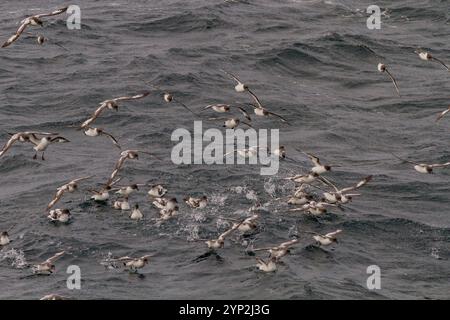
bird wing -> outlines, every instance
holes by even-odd
[[[309,153],[304,152],[309,158],[313,163],[316,166],[321,166],[320,159],[317,157]]]
[[[435,164],[429,165],[433,168],[445,167],[450,166],[450,162],[446,162],[448,163],[440,164]]]
[[[179,99],[172,98],[172,100],[180,105],[187,110],[193,114],[197,116],[197,114],[193,111],[186,105],[183,103],[179,101],[177,100]]]
[[[398,85],[396,80],[387,68],[386,70],[385,70],[388,75],[392,81],[397,92],[400,97],[400,93]]]
[[[263,108],[262,104],[257,96],[249,89],[247,89],[248,93],[252,96],[253,99],[259,107],[259,108]]]
[[[360,181],[355,185],[351,187],[345,188],[340,190],[340,193],[344,193],[358,189],[362,187],[372,180],[373,175],[370,175],[364,178],[364,179]]]
[[[49,258],[44,262],[48,263],[53,263],[63,255],[65,254],[65,251],[61,251],[63,252],[60,252]]]
[[[61,8],[54,11],[50,13],[34,15],[33,17],[38,18],[46,17],[61,14],[67,11],[68,7],[68,6]]]
[[[92,175],[88,176],[82,177],[81,178],[75,179],[69,182],[69,184],[74,184],[81,181],[86,180],[94,176]]]
[[[145,92],[143,93],[131,96],[125,96],[112,99],[115,102],[130,100],[134,100],[143,98],[149,95],[151,93],[149,92]]]
[[[436,122],[440,121],[446,114],[450,112],[450,105],[447,109],[440,113],[436,120]]]
[[[65,188],[61,187],[56,193],[52,201],[48,204],[46,209],[47,211],[51,209],[62,197],[67,190],[67,188]]]
[[[20,26],[14,35],[11,36],[2,46],[2,48],[8,46],[18,39],[23,32],[26,28],[31,22],[29,19],[25,19],[23,23]]]
[[[282,116],[273,112],[268,111],[269,114],[277,117],[280,118],[281,121],[287,123],[288,123],[288,120],[287,120]]]
[[[449,67],[441,60],[433,57],[432,60],[433,60],[439,63],[443,66],[444,66],[444,68],[448,71],[450,71]]]
[[[3,147],[1,151],[0,152],[0,157],[4,155],[12,146],[15,142],[17,142],[19,139],[23,134],[21,133],[16,133],[18,134],[14,134]]]
[[[244,116],[247,120],[251,121],[252,120],[250,116],[247,112],[246,110],[239,106],[236,106]]]
[[[102,131],[102,135],[103,134],[110,138],[110,139],[113,143],[114,145],[120,149],[121,149],[121,147],[118,142],[116,138],[113,138],[115,137],[111,134],[104,131]]]
[[[57,143],[70,142],[69,140],[61,136],[57,136],[50,139],[52,140],[49,140],[53,143]]]
[[[278,247],[283,248],[287,248],[292,245],[293,245],[299,242],[299,240],[298,239],[294,239],[283,243]]]
[[[326,234],[325,237],[331,239],[335,239],[337,235],[341,233],[343,231],[340,229],[337,230]]]
[[[233,74],[229,72],[222,69],[220,70],[222,71],[237,82],[239,84],[243,83],[239,80],[239,78],[237,77]]]
[[[107,108],[107,104],[103,102],[100,105],[96,110],[91,117],[84,122],[83,123],[81,126],[81,128],[85,128],[87,127],[100,116],[101,113]]]
[[[231,228],[220,235],[219,238],[220,239],[224,240],[226,236],[227,236],[237,229],[239,228],[239,227],[243,222],[243,221],[235,225]]]

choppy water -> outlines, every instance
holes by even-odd
[[[390,152],[431,163],[450,161],[449,142],[450,118],[435,125],[435,116],[449,105],[449,75],[437,64],[420,61],[413,51],[418,47],[429,49],[438,57],[450,62],[449,1],[377,1],[384,12],[381,30],[368,30],[365,10],[374,1],[268,1],[173,1],[81,1],[82,30],[69,32],[60,16],[40,31],[69,50],[49,44],[40,47],[25,38],[0,53],[0,128],[2,144],[9,138],[6,132],[33,130],[57,131],[72,142],[49,147],[46,161],[33,161],[30,146],[16,146],[0,162],[0,230],[17,224],[10,233],[14,241],[0,252],[0,299],[36,299],[52,292],[80,299],[247,298],[251,299],[450,298],[450,266],[449,169],[438,170],[435,175],[421,175],[391,157]],[[194,212],[181,204],[181,216],[158,227],[153,223],[157,213],[143,193],[131,197],[131,203],[139,203],[147,219],[134,223],[123,214],[89,202],[87,190],[105,181],[119,155],[106,138],[88,138],[68,126],[85,120],[99,102],[118,95],[142,92],[150,81],[173,91],[176,96],[197,111],[209,103],[249,101],[247,96],[233,92],[233,83],[218,69],[222,68],[236,73],[249,84],[271,110],[291,119],[291,127],[272,119],[253,119],[256,128],[280,128],[281,143],[290,150],[301,147],[340,167],[327,176],[344,186],[372,173],[375,179],[344,212],[337,210],[317,220],[307,216],[287,214],[287,206],[274,199],[289,194],[293,186],[280,179],[299,170],[286,162],[276,177],[261,177],[256,166],[173,165],[170,160],[172,130],[181,127],[191,129],[195,118],[173,105],[167,106],[156,93],[140,101],[125,103],[118,113],[106,112],[96,123],[116,135],[125,147],[151,149],[163,162],[144,157],[139,161],[128,162],[121,175],[135,182],[163,183],[179,200],[186,195],[207,195],[211,201],[203,212]],[[260,233],[250,239],[257,246],[277,244],[298,233],[301,240],[274,275],[255,272],[254,257],[247,256],[243,240],[228,241],[220,259],[193,260],[206,252],[204,244],[187,240],[214,236],[227,227],[221,217],[244,217],[257,200],[263,204]],[[97,178],[82,184],[83,192],[68,195],[60,203],[71,210],[75,220],[69,225],[53,226],[42,213],[56,188],[72,178],[95,173]],[[25,15],[62,6],[62,1],[6,1],[0,3],[2,38],[7,39]],[[152,254],[151,262],[142,272],[145,278],[115,270],[106,270],[99,262],[110,254],[114,256]],[[31,277],[26,264],[42,261],[62,249],[68,252],[57,264],[57,273],[49,277]],[[324,249],[313,246],[310,237],[301,230],[330,231],[339,228],[344,230],[337,247]],[[370,291],[366,288],[366,267],[375,264],[382,268],[382,290]],[[80,265],[82,272],[82,290],[71,291],[66,288],[67,265]],[[387,63],[398,80],[403,98],[397,98],[389,80],[375,69],[380,60]],[[293,151],[289,154],[306,166],[310,164],[300,153]]]

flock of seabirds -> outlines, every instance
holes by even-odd
[[[362,195],[356,191],[371,181],[372,176],[368,176],[354,185],[342,188],[324,175],[332,169],[331,165],[323,164],[317,156],[301,151],[310,159],[312,166],[307,173],[285,178],[294,182],[296,186],[294,193],[288,197],[287,203],[295,207],[289,210],[293,212],[299,211],[315,216],[325,215],[330,207],[340,207],[349,203],[356,197]],[[153,204],[159,211],[158,223],[162,223],[179,215],[180,205],[176,198],[167,196],[167,189],[162,185],[133,184],[127,185],[119,185],[120,180],[119,173],[129,160],[137,160],[140,154],[151,154],[142,150],[126,150],[121,153],[109,178],[100,190],[89,190],[92,201],[107,205],[112,193],[117,197],[112,203],[113,208],[128,213],[129,219],[140,220],[145,218],[138,205],[130,206],[129,197],[143,187],[149,186],[148,195]],[[1,158],[18,142],[33,146],[35,153],[32,159],[38,159],[39,152],[41,160],[45,160],[45,153],[49,146],[56,143],[66,143],[70,141],[57,133],[50,132],[29,131],[13,133],[0,151]],[[76,128],[89,137],[107,136],[117,148],[121,148],[117,139],[111,134],[100,128],[94,126],[96,119],[109,110],[118,111],[120,104],[125,101],[142,99],[150,95],[150,90],[136,95],[119,97],[102,101],[92,115]],[[224,247],[226,239],[234,233],[247,234],[258,229],[257,205],[249,210],[249,216],[241,221],[230,219],[230,228],[213,239],[202,239],[211,253]],[[299,241],[297,236],[278,245],[258,248],[248,248],[247,253],[254,255],[261,250],[268,253],[267,259],[256,257],[256,267],[263,272],[274,272],[281,261]],[[55,208],[63,197],[78,190],[81,182],[93,178],[93,176],[85,176],[73,180],[57,188],[54,197],[46,207],[45,213],[53,223],[67,223],[71,221],[71,212],[65,208]],[[285,118],[268,110],[252,90],[236,76],[224,70],[220,70],[235,81],[235,91],[249,94],[253,102],[245,105],[252,108],[255,116],[262,117],[274,116],[287,123]],[[223,126],[228,129],[234,129],[242,124],[252,128],[250,114],[241,106],[226,104],[207,105],[203,110],[212,110],[217,113],[229,113],[232,109],[242,114],[245,120],[235,117],[223,118]],[[27,17],[21,23],[16,33],[9,38],[1,47],[5,48],[16,42],[29,26],[43,26],[43,18],[59,15],[67,11],[68,6],[46,14],[39,14]],[[102,264],[121,267],[131,272],[136,272],[147,265],[151,256],[145,255],[141,257],[132,257],[128,256],[104,260]],[[30,266],[34,274],[51,274],[55,272],[55,262],[64,255],[64,251],[55,254],[43,262]],[[317,245],[328,246],[338,242],[338,237],[343,231],[339,229],[322,234],[306,231],[302,233],[311,234]],[[431,174],[435,168],[449,167],[450,163],[434,164],[421,163],[401,158],[394,154],[398,159],[413,166],[417,172]],[[198,198],[190,196],[183,199],[184,203],[194,210],[204,209],[208,204],[208,198],[204,196]],[[172,94],[149,83],[161,95],[166,103],[175,102],[195,115],[200,116],[186,105],[174,98]],[[377,71],[387,74],[399,96],[400,92],[396,79],[385,64],[379,62]],[[260,148],[256,145],[246,149],[234,150],[239,156],[247,158],[257,156]],[[441,60],[424,51],[418,50],[416,52],[422,60],[436,62],[449,71],[448,66]],[[282,161],[294,160],[287,156],[286,147],[282,146],[275,150],[268,150],[272,156],[277,157]],[[0,234],[0,248],[7,247],[11,241],[9,234],[14,226]],[[66,298],[57,294],[48,294],[42,300],[55,300]],[[49,39],[41,35],[32,36],[41,45]],[[436,117],[438,121],[450,112],[450,106]],[[319,194],[311,192],[313,188],[318,190]],[[214,120],[221,118],[208,118]]]

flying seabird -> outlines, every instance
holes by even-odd
[[[55,269],[55,267],[54,262],[66,253],[63,251],[56,254],[45,261],[39,264],[33,266],[32,269],[34,273],[45,274],[50,274],[54,273]]]
[[[148,154],[156,158],[156,157],[151,154],[148,152],[137,150],[126,150],[122,152],[121,151],[118,161],[117,161],[113,171],[111,174],[109,179],[106,184],[107,185],[111,186],[111,184],[114,180],[117,175],[122,168],[124,164],[127,159],[139,159],[139,155],[138,152],[141,153]]]
[[[436,58],[429,53],[425,51],[417,50],[415,50],[415,54],[416,53],[419,55],[420,59],[427,61],[435,61],[442,65],[447,71],[450,71],[449,67],[441,60]]]
[[[380,63],[378,65],[378,71],[382,73],[385,72],[386,72],[392,81],[397,92],[400,97],[400,93],[398,85],[396,80],[387,68],[386,64]]]
[[[85,129],[90,126],[90,124],[96,120],[101,114],[106,109],[118,111],[119,106],[119,102],[124,101],[141,99],[149,95],[150,92],[146,92],[132,96],[125,96],[112,99],[101,102],[100,105],[91,117],[85,121],[81,124],[80,129]]]
[[[207,244],[208,248],[214,250],[219,249],[224,247],[225,239],[226,237],[239,228],[240,224],[235,224],[237,225],[233,225],[233,227],[221,234],[217,239],[205,240],[204,239],[206,246]]]
[[[292,239],[292,240],[285,242],[281,243],[279,246],[262,248],[253,249],[252,251],[268,251],[270,255],[269,259],[272,260],[272,258],[275,262],[278,261],[288,253],[289,249],[289,247],[298,243],[300,241],[297,239]]]
[[[304,184],[310,184],[318,179],[320,176],[318,173],[314,172],[310,172],[306,174],[297,175],[285,178],[283,179],[293,181],[297,183]]]
[[[327,179],[323,177],[321,178],[329,185],[336,190],[333,192],[324,192],[323,196],[327,202],[334,204],[335,203],[340,203],[345,204],[351,201],[353,196],[357,196],[361,194],[350,194],[349,192],[353,191],[362,187],[372,180],[373,176],[369,175],[359,182],[353,186],[340,189],[337,186]]]
[[[87,176],[81,178],[75,179],[62,186],[58,188],[56,193],[53,199],[48,205],[46,209],[47,211],[51,209],[62,197],[66,192],[72,193],[78,189],[78,182],[91,178],[93,176]]]
[[[163,90],[157,86],[153,84],[149,84],[150,86],[159,91],[163,94],[163,97],[164,101],[168,103],[175,102],[177,103],[185,109],[196,116],[198,116],[196,113],[185,104],[180,101],[173,96],[173,94]]]
[[[64,8],[59,9],[47,14],[39,14],[31,16],[28,17],[21,21],[21,25],[20,26],[14,35],[11,36],[2,46],[2,48],[6,47],[10,45],[20,37],[20,36],[29,25],[35,26],[40,25],[38,26],[43,26],[43,21],[40,19],[42,18],[56,15],[61,14],[67,11],[68,7],[64,7]]]
[[[319,175],[332,170],[330,165],[325,165],[321,164],[320,160],[318,157],[306,152],[301,151],[308,156],[311,161],[314,165],[314,166],[310,171],[315,173],[319,174]]]
[[[341,233],[343,231],[340,229],[336,230],[336,231],[328,233],[324,235],[314,232],[304,232],[307,233],[313,234],[313,239],[316,240],[317,244],[320,245],[327,246],[333,243],[337,243],[338,241],[337,239],[337,235]]]
[[[233,223],[232,227],[238,226],[238,231],[242,232],[243,233],[254,230],[256,229],[258,225],[257,226],[256,220],[260,217],[256,214],[251,216],[240,222],[237,221],[239,220],[228,218],[222,218],[225,220],[233,221]]]
[[[8,133],[11,136],[7,143],[4,145],[0,152],[0,157],[4,155],[16,142],[29,142],[35,144],[39,144],[42,138],[38,136],[57,136],[58,134],[59,133],[37,132],[19,132],[14,134]]]
[[[393,156],[400,160],[414,165],[414,169],[418,172],[421,173],[425,173],[432,174],[434,168],[441,168],[445,167],[450,166],[450,162],[445,163],[441,164],[429,164],[419,163],[404,159],[392,153]]]
[[[120,149],[121,149],[121,147],[118,142],[116,138],[111,134],[105,131],[103,130],[105,129],[89,127],[88,126],[84,128],[83,133],[87,136],[94,137],[102,135],[106,136],[111,140],[114,145]]]
[[[203,110],[206,110],[211,109],[219,113],[224,113],[228,112],[233,108],[235,108],[239,110],[244,116],[248,121],[251,121],[251,117],[250,116],[245,109],[239,106],[237,106],[226,104],[213,104],[205,107]]]

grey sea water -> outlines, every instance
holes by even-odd
[[[418,161],[434,163],[450,161],[449,143],[450,117],[435,125],[436,115],[449,105],[450,74],[436,63],[421,61],[413,51],[420,46],[450,64],[450,38],[449,1],[377,1],[383,10],[381,30],[368,30],[366,8],[374,1],[291,1],[287,0],[207,1],[92,1],[78,0],[82,15],[82,30],[67,30],[64,15],[51,18],[45,27],[28,29],[51,39],[41,47],[26,37],[0,52],[0,143],[6,143],[9,133],[28,130],[57,131],[72,142],[49,147],[45,161],[35,161],[30,146],[16,145],[0,161],[0,230],[14,226],[10,233],[14,241],[0,251],[0,299],[37,299],[52,292],[79,299],[386,299],[450,299],[450,202],[449,169],[436,170],[435,175],[423,175],[392,157],[391,152]],[[207,195],[210,200],[207,209],[195,212],[181,204],[180,216],[157,227],[152,219],[158,215],[143,191],[130,197],[131,203],[139,203],[146,219],[137,223],[111,208],[90,203],[88,189],[106,181],[120,153],[105,137],[89,138],[69,126],[86,120],[101,100],[147,90],[149,81],[169,91],[197,112],[210,103],[251,102],[250,98],[233,90],[234,83],[221,72],[222,68],[241,76],[270,110],[290,119],[290,127],[273,118],[253,118],[255,128],[280,128],[280,141],[305,169],[285,162],[274,177],[259,176],[259,166],[175,165],[170,161],[172,131],[180,127],[192,130],[195,117],[173,104],[167,105],[156,92],[142,100],[125,103],[118,113],[105,112],[96,123],[115,135],[124,147],[150,150],[162,160],[142,156],[139,161],[128,161],[122,173],[125,182],[163,183],[180,202],[185,195]],[[294,188],[283,177],[306,170],[310,163],[296,148],[302,148],[339,167],[326,176],[342,186],[350,185],[371,173],[374,179],[344,211],[336,210],[318,219],[288,212],[289,208],[276,198],[287,196]],[[244,240],[233,237],[217,257],[195,260],[207,251],[204,243],[189,240],[213,237],[228,227],[222,217],[243,218],[257,201],[262,204],[260,232]],[[6,40],[26,15],[51,10],[67,4],[61,1],[25,0],[20,2],[8,0],[0,2],[1,38]],[[262,274],[254,269],[255,259],[245,253],[246,241],[258,246],[276,245],[297,234],[301,240],[274,274]],[[64,197],[59,205],[70,209],[74,217],[72,224],[53,226],[43,212],[57,187],[76,177],[93,174],[94,178],[81,184],[81,191]],[[109,256],[154,255],[138,277],[119,270],[106,270],[99,262]],[[60,250],[67,250],[52,276],[33,276],[25,265],[43,261]],[[343,229],[338,246],[318,248],[304,231],[330,232],[338,228]],[[82,290],[66,289],[67,266],[79,265],[82,273]],[[381,290],[367,290],[367,266],[378,265],[382,272]],[[398,98],[389,79],[377,71],[378,62],[385,62],[397,78],[402,96]],[[221,128],[220,122],[204,122],[204,127]],[[67,51],[50,42],[62,44]]]

